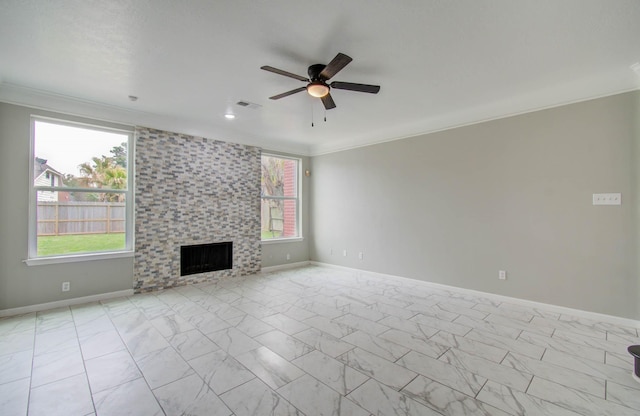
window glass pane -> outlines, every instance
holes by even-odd
[[[261,188],[262,195],[261,208],[262,240],[294,238],[299,237],[298,222],[298,180],[299,160],[290,158],[267,155],[262,155],[261,165],[262,169]]]
[[[127,189],[127,151],[128,135],[122,133],[102,131],[88,128],[51,123],[37,120],[34,124],[34,186],[75,187],[88,188]]]
[[[278,196],[297,197],[297,187],[298,161],[293,159],[280,158],[271,156],[262,156],[262,170],[261,191],[263,196]]]
[[[125,195],[111,192],[67,192],[37,191],[36,221],[37,231],[37,256],[46,256],[65,255],[77,253],[116,251],[124,250],[126,245],[125,234]]]
[[[297,237],[298,236],[296,223],[297,213],[297,201],[294,199],[276,199],[262,198],[261,203],[262,231],[261,232],[262,240]]]
[[[283,166],[283,160],[281,159],[269,156],[262,156],[261,164],[262,169],[261,190],[263,196],[283,196],[283,188],[284,180],[283,175],[284,171]]]
[[[281,238],[284,228],[283,201],[279,200],[274,200],[262,198],[261,203],[261,212],[262,222],[261,220],[262,227],[261,234],[262,240],[278,238]]]
[[[297,161],[295,160],[287,159],[283,159],[283,192],[284,196],[289,197],[297,197],[297,172],[298,174]]]

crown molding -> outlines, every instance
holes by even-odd
[[[130,126],[141,126],[229,142],[269,149],[274,151],[285,152],[302,156],[309,156],[308,146],[302,144],[298,145],[260,138],[245,134],[207,122],[191,119],[152,113],[115,106],[9,83],[0,83],[0,102],[29,107],[35,109],[48,111]]]

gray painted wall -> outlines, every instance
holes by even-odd
[[[133,258],[128,258],[50,265],[28,266],[22,262],[27,258],[28,248],[28,225],[30,134],[30,115],[37,115],[67,119],[96,125],[95,121],[7,104],[0,102],[0,298],[0,310],[116,291],[131,289],[133,278]],[[62,293],[61,288],[62,281],[70,281],[71,291]],[[100,123],[107,126],[118,128],[130,128],[112,124]]]
[[[638,280],[637,287],[637,308],[636,317],[640,316],[640,231],[640,93],[635,94],[636,99],[634,108],[635,112],[635,120],[634,127],[635,131],[634,136],[635,137],[633,149],[631,153],[634,167],[632,182],[635,193],[635,198],[633,198],[633,202],[635,205],[634,215],[635,231],[635,245],[636,275]]]
[[[640,92],[633,92],[387,143],[320,156],[312,158],[311,195],[311,233],[310,252],[312,260],[423,280],[585,310],[631,318],[640,318],[638,309],[637,212],[638,125]],[[623,200],[622,206],[592,206],[592,193],[621,192]],[[498,270],[507,270],[507,281],[498,281]],[[357,259],[360,250],[365,254],[363,260]]]

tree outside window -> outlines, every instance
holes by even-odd
[[[94,126],[90,126],[59,120],[33,118],[33,125],[33,168],[31,220],[29,239],[29,258],[64,256],[80,254],[112,252],[132,250],[132,199],[131,178],[128,169],[130,156],[128,151],[133,133]]]

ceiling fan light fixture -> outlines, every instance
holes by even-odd
[[[314,97],[321,98],[325,96],[329,93],[329,88],[326,84],[319,82],[313,82],[307,85],[307,92],[312,96]]]
[[[320,98],[326,111],[337,107],[330,93],[331,89],[377,94],[380,89],[380,85],[358,84],[359,83],[332,81],[329,85],[327,82],[353,60],[352,58],[342,53],[338,53],[327,65],[321,64],[314,64],[309,66],[307,70],[308,78],[286,71],[269,66],[262,66],[261,69],[270,72],[305,82],[307,86],[303,86],[269,97],[270,100],[278,100],[301,92],[306,90],[309,95],[315,98]]]

